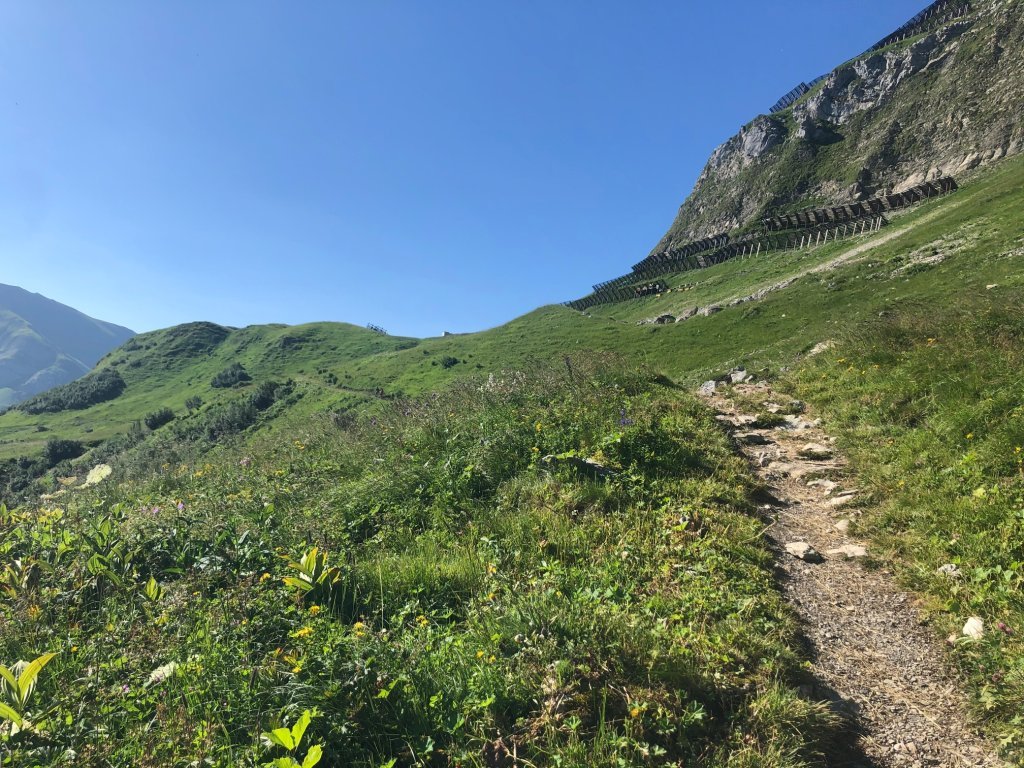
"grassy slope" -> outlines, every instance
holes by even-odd
[[[517,718],[546,737],[542,759],[560,753],[572,764],[637,759],[647,744],[688,756],[714,738],[740,754],[742,729],[755,732],[756,750],[780,738],[778,701],[797,706],[771,679],[789,679],[788,640],[781,623],[772,646],[749,650],[747,629],[729,622],[749,609],[778,621],[773,593],[762,588],[751,604],[744,584],[763,584],[763,551],[742,549],[758,535],[735,488],[746,482],[739,468],[728,468],[721,437],[686,399],[654,387],[645,403],[600,383],[593,395],[541,393],[531,402],[475,401],[477,389],[461,390],[432,407],[400,404],[343,436],[309,426],[308,412],[378,387],[421,394],[465,375],[527,369],[580,348],[619,351],[690,383],[730,365],[792,367],[795,392],[826,407],[879,506],[862,523],[897,554],[902,572],[950,613],[938,623],[951,626],[977,611],[991,627],[986,642],[957,648],[980,705],[1014,743],[1022,697],[1021,510],[1024,501],[1015,449],[1024,435],[1019,375],[1022,347],[1024,161],[1015,159],[944,200],[933,201],[894,224],[909,231],[830,273],[805,277],[762,300],[668,327],[639,327],[634,322],[677,296],[617,306],[594,318],[551,306],[485,333],[412,342],[339,326],[269,327],[241,330],[187,366],[172,345],[195,346],[172,329],[106,361],[138,375],[124,399],[105,405],[127,420],[163,401],[177,405],[190,393],[219,396],[202,388],[229,360],[242,359],[257,378],[297,376],[308,393],[290,413],[255,451],[257,475],[239,471],[237,454],[104,491],[101,503],[127,502],[117,519],[141,546],[134,583],[150,572],[171,583],[165,623],[151,626],[123,595],[96,603],[82,595],[95,575],[62,567],[50,573],[53,589],[11,604],[2,650],[8,660],[58,646],[67,652],[52,671],[55,681],[77,680],[87,663],[71,657],[72,644],[105,670],[101,679],[81,684],[106,707],[56,730],[66,739],[85,739],[90,728],[118,728],[124,749],[218,750],[240,761],[270,711],[290,718],[313,704],[333,714],[316,729],[316,738],[368,760],[426,746],[425,733],[445,733],[449,749],[474,754]],[[620,579],[656,585],[658,568],[673,560],[671,527],[654,534],[659,506],[695,501],[715,520],[680,559],[694,572],[726,580],[689,585],[671,580],[641,609],[626,592],[607,596],[625,634],[615,635],[550,601]],[[654,676],[621,663],[621,648],[701,647],[701,664],[717,664],[701,635],[719,623],[723,665],[742,657],[758,697],[725,698],[706,677],[684,683],[714,716],[684,748],[678,738],[686,704],[665,696],[680,687],[674,667]],[[285,569],[271,551],[278,545],[293,557],[315,542],[342,553],[354,603],[311,623],[318,643],[302,643],[306,617],[280,587],[258,587],[258,570],[280,576]],[[567,475],[549,479],[530,468],[529,448],[603,456],[625,466],[614,423],[622,407],[660,448],[634,455],[640,486],[600,491]],[[679,277],[700,284],[681,295],[699,305],[805,268],[782,254]],[[528,617],[549,615],[581,653],[567,660],[548,647],[526,668],[503,639],[533,633]],[[187,573],[182,577],[149,551],[185,524],[173,516],[142,517],[137,510],[180,500],[199,515],[188,519]],[[558,669],[583,674],[580,666],[607,671],[586,696],[567,693],[575,709],[550,729],[534,703],[566,683]],[[201,660],[185,682],[168,710],[142,684],[149,669],[170,659],[186,661],[185,646]],[[46,556],[53,531],[22,520],[7,555]],[[705,458],[681,486],[656,456],[679,449]],[[668,708],[675,741],[667,748],[660,719],[631,732],[634,700],[657,714]],[[87,498],[54,520],[78,535],[94,516]],[[155,745],[135,726],[156,712],[175,739]],[[487,582],[472,565],[486,539],[498,571],[510,579]],[[418,659],[395,707],[373,698],[411,666]],[[824,338],[840,340],[840,351],[803,361],[800,354]],[[961,563],[964,579],[945,583],[931,574],[944,561]],[[634,572],[616,571],[613,553],[645,551]],[[348,390],[323,386],[316,369],[326,364]],[[387,740],[358,718],[390,717]],[[858,244],[852,242],[800,257],[810,264]],[[674,635],[676,614],[700,629],[684,640]],[[281,346],[283,336],[321,335],[317,344]],[[531,551],[529,541],[560,541],[553,556]],[[245,685],[230,678],[242,657],[253,676]],[[151,652],[115,657],[136,638]],[[487,613],[485,604],[508,596],[500,617]],[[246,529],[256,538],[252,551],[237,540]],[[350,689],[338,681],[358,673],[363,682]],[[620,696],[612,709],[594,690]],[[331,731],[333,722],[352,723],[347,735]],[[381,677],[364,677],[371,655]],[[449,369],[439,363],[446,355],[463,361]],[[89,411],[52,419],[94,418]],[[561,529],[574,509],[584,515]]]
[[[236,396],[235,391],[211,388],[210,381],[232,362],[241,362],[255,381],[295,379],[299,385],[325,392],[325,399],[363,401],[368,395],[330,386],[317,371],[340,360],[369,356],[416,343],[413,339],[386,337],[352,325],[337,323],[319,323],[300,326],[256,326],[232,331],[208,323],[196,323],[140,335],[104,358],[96,368],[116,367],[128,385],[123,396],[81,411],[33,415],[12,410],[0,417],[0,457],[21,455],[39,450],[48,438],[55,436],[95,442],[126,432],[132,423],[165,405],[182,414],[186,398],[197,395],[210,405]]]
[[[383,404],[344,431],[316,421],[284,440],[266,440],[245,455],[226,453],[204,465],[175,466],[149,482],[109,480],[97,488],[63,496],[60,505],[0,515],[0,555],[20,568],[0,584],[0,661],[57,652],[24,710],[39,728],[6,741],[11,765],[65,765],[64,750],[76,750],[75,765],[172,765],[251,766],[286,753],[260,744],[260,732],[317,711],[297,757],[316,744],[324,749],[323,765],[507,766],[510,749],[529,765],[604,766],[688,764],[773,767],[810,765],[830,734],[830,716],[795,693],[800,676],[795,627],[774,587],[745,469],[714,420],[692,397],[635,372],[575,360],[572,377],[563,366],[460,388],[427,401]],[[594,481],[568,467],[544,470],[542,455],[593,457],[619,473],[613,480]],[[306,592],[282,579],[299,577],[295,563],[316,544],[335,567]]]
[[[294,378],[304,394],[295,412],[300,415],[330,407],[343,408],[368,400],[377,388],[391,394],[419,394],[440,388],[463,376],[504,371],[582,350],[614,351],[635,358],[682,382],[693,383],[739,364],[752,368],[790,364],[799,354],[850,325],[913,298],[943,302],[962,289],[983,290],[986,283],[1014,284],[1019,266],[1017,260],[983,258],[1019,237],[1016,216],[1024,183],[1024,161],[1015,158],[948,198],[931,201],[898,218],[875,239],[910,226],[910,231],[834,272],[804,277],[764,300],[730,307],[714,315],[667,326],[637,326],[639,320],[744,295],[800,273],[871,239],[856,239],[802,253],[782,252],[675,276],[669,282],[676,290],[663,296],[599,307],[589,317],[560,306],[544,307],[500,327],[480,333],[419,340],[384,337],[345,324],[253,327],[234,332],[210,354],[187,355],[188,344],[172,345],[174,329],[143,335],[137,343],[152,348],[111,354],[101,365],[117,364],[129,387],[119,399],[82,411],[32,417],[15,412],[0,416],[0,457],[35,451],[50,436],[97,440],[126,430],[131,422],[165,404],[181,413],[185,398],[196,393],[209,402],[235,394],[211,389],[208,381],[231,361],[241,360],[256,380]],[[896,278],[889,276],[899,260],[928,244],[967,238],[969,243],[935,268],[910,270]],[[280,346],[282,337],[305,337],[309,343],[287,348]],[[461,361],[449,369],[440,364],[446,356]],[[320,370],[336,376],[337,385],[331,385]]]

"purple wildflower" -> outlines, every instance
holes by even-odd
[[[181,501],[179,501],[176,506],[179,512],[183,512],[185,509],[185,504]]]
[[[628,417],[626,409],[620,409],[620,415],[619,426],[632,426],[635,421]]]

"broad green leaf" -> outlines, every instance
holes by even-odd
[[[3,665],[0,665],[0,678],[2,678],[13,694],[18,695],[19,691],[19,688],[17,680],[13,672]]]
[[[285,726],[266,733],[262,734],[272,743],[290,750],[294,749],[296,745],[293,739],[291,730]]]
[[[302,714],[297,722],[291,727],[291,735],[293,748],[297,748],[301,742],[306,730],[311,722],[311,714],[309,710],[305,710]]]
[[[7,720],[20,727],[23,721],[20,715],[12,708],[6,704],[0,703],[0,717]]]
[[[52,652],[44,654],[31,662],[24,670],[21,674],[18,680],[19,695],[21,703],[24,704],[30,696],[40,672],[57,654]]]
[[[315,745],[310,747],[303,761],[301,768],[312,768],[318,764],[322,757],[322,747],[319,745]]]
[[[311,583],[302,579],[293,577],[284,577],[283,579],[284,583],[288,585],[304,591],[310,591],[312,587]]]

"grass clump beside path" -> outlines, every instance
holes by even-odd
[[[0,748],[10,765],[247,766],[288,759],[296,764],[430,766],[518,765],[809,765],[832,718],[795,694],[794,626],[773,583],[745,468],[712,417],[695,399],[640,372],[575,360],[557,369],[489,377],[421,400],[385,403],[348,424],[322,419],[284,439],[200,466],[168,466],[148,481],[103,484],[62,497],[59,505],[3,512],[0,525],[4,599],[0,603],[0,664],[53,654],[26,701],[5,698],[25,727],[0,726]]]
[[[983,293],[965,292],[937,314],[930,304],[907,305],[853,331],[841,343],[802,368],[789,379],[793,393],[823,406],[853,465],[877,502],[859,525],[890,551],[910,587],[930,597],[940,631],[953,637],[953,655],[971,685],[977,709],[1002,734],[1004,748],[1024,753],[1024,477],[1024,317],[1020,314],[1024,291],[995,289]],[[984,637],[976,642],[962,636],[961,629],[971,615],[984,619]]]

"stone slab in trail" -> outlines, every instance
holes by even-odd
[[[750,440],[752,416],[737,409],[733,394],[748,403],[782,402],[768,383],[762,382],[720,387],[704,395],[725,427],[745,433],[736,448],[745,454],[770,495],[787,503],[770,506],[773,523],[766,532],[775,553],[783,593],[801,620],[810,649],[815,685],[809,695],[829,702],[850,719],[855,755],[829,756],[829,765],[923,768],[930,765],[951,768],[1005,766],[966,715],[966,698],[946,663],[940,641],[926,628],[911,596],[899,588],[888,571],[864,567],[864,558],[873,555],[869,544],[853,535],[850,520],[858,516],[856,496],[837,506],[829,498],[855,489],[844,483],[845,464],[830,446],[826,452],[805,450],[809,443],[821,448],[834,444],[818,421],[797,431],[783,426],[759,431],[764,441]],[[820,563],[796,556],[794,544],[805,544],[821,555]],[[828,482],[807,482],[811,476]]]

